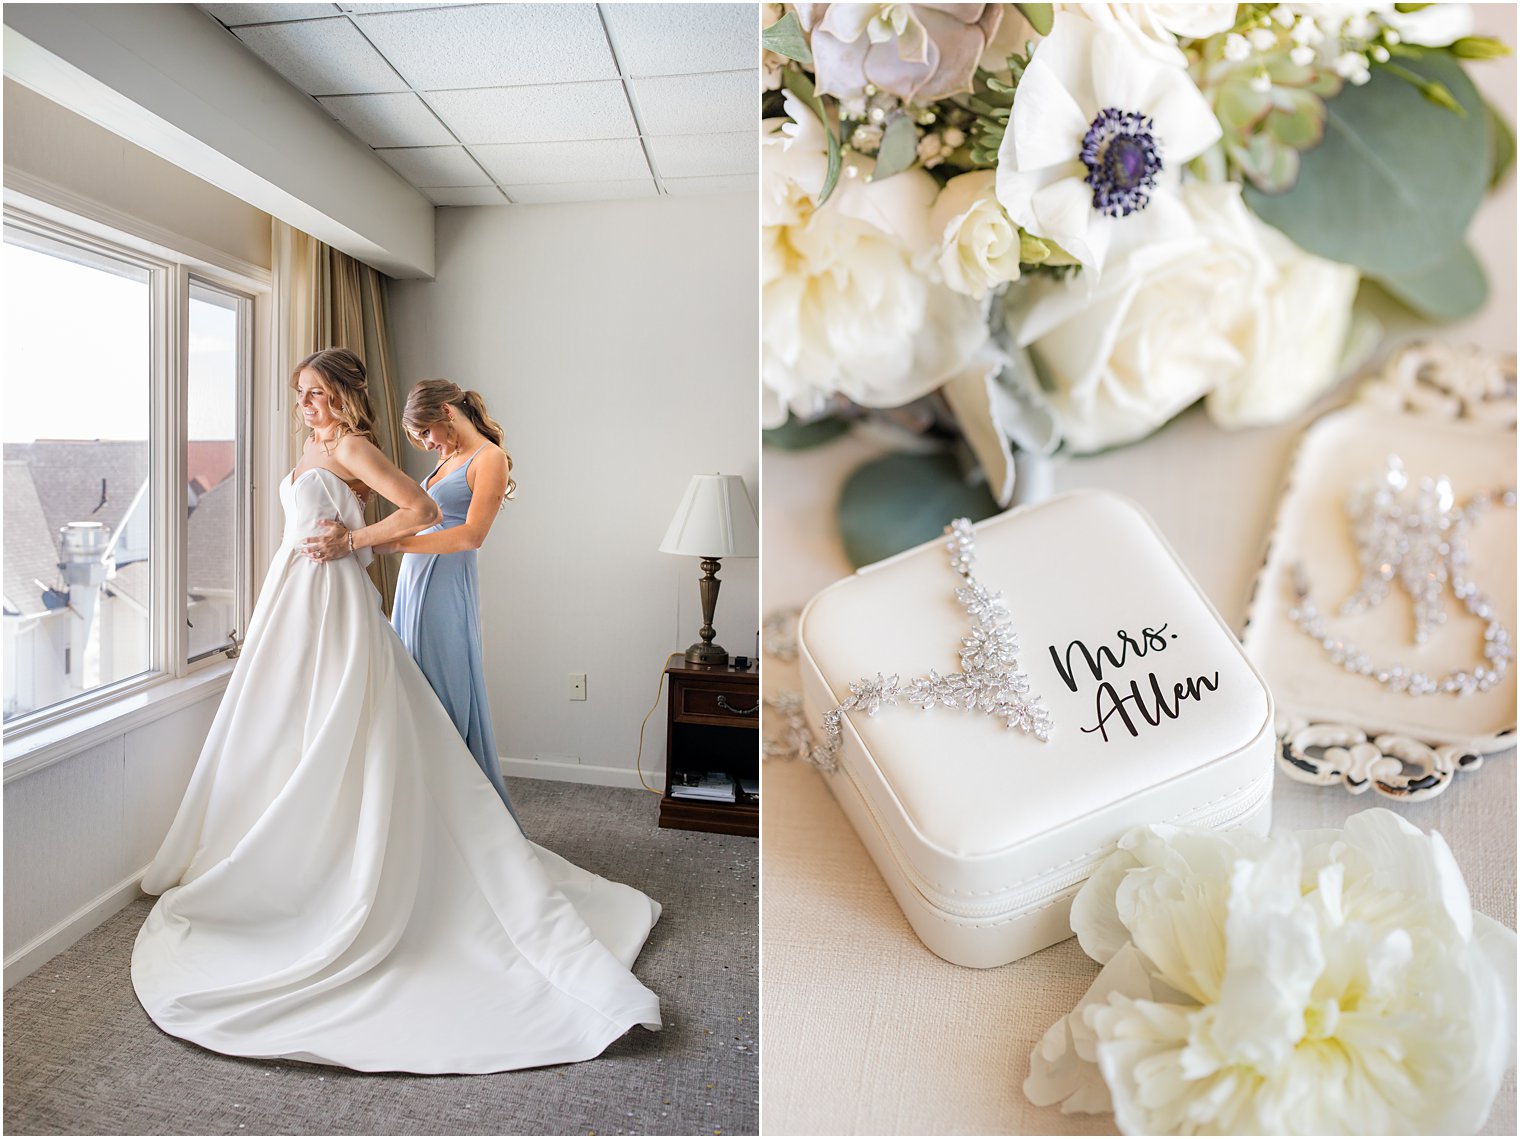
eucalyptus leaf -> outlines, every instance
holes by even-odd
[[[1516,139],[1513,129],[1501,113],[1490,104],[1485,104],[1490,128],[1491,148],[1491,167],[1488,185],[1490,189],[1496,188],[1505,178],[1515,163],[1516,155]]]
[[[1484,192],[1489,172],[1490,129],[1480,96],[1455,60],[1434,52],[1406,60],[1406,68],[1425,84],[1442,88],[1464,109],[1461,116],[1432,103],[1422,91],[1380,66],[1364,86],[1349,85],[1328,103],[1324,142],[1302,154],[1297,182],[1287,192],[1269,194],[1247,184],[1245,198],[1256,214],[1312,253],[1356,266],[1373,275],[1397,275],[1440,264],[1458,248]]]
[[[855,567],[870,564],[940,536],[945,526],[956,517],[967,517],[975,521],[996,514],[999,508],[984,484],[968,486],[953,455],[944,452],[930,455],[892,454],[860,466],[845,482],[836,514],[847,557]]]
[[[1450,256],[1435,266],[1399,275],[1385,275],[1375,278],[1384,289],[1425,319],[1449,321],[1470,315],[1481,307],[1487,295],[1487,281],[1481,265],[1466,244],[1457,247]]]
[[[917,157],[918,132],[910,116],[899,111],[888,120],[877,155],[872,181],[880,181],[910,167]]]
[[[812,66],[813,59],[807,39],[795,12],[789,12],[779,20],[762,30],[762,45],[766,49],[807,66]]]
[[[762,433],[763,443],[784,451],[795,451],[804,450],[833,440],[847,433],[850,425],[837,417],[829,416],[804,422],[790,415],[785,423],[775,428],[766,429]]]
[[[1053,4],[1042,4],[1020,3],[1015,6],[1040,35],[1048,35],[1053,27],[1054,9]]]

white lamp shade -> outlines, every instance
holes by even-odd
[[[661,552],[702,557],[758,557],[758,527],[756,513],[742,478],[734,475],[711,474],[693,477],[659,547]]]

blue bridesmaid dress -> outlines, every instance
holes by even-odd
[[[517,819],[501,775],[484,679],[476,551],[466,550],[446,554],[404,553],[396,587],[392,623],[466,743],[472,755],[512,815]],[[479,449],[461,466],[425,488],[443,512],[440,523],[420,533],[429,534],[465,523],[472,496],[466,474]]]

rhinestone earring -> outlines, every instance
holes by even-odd
[[[1458,669],[1438,678],[1398,663],[1379,668],[1358,646],[1332,635],[1312,596],[1307,575],[1301,563],[1292,566],[1291,581],[1295,602],[1288,615],[1303,632],[1317,640],[1333,662],[1352,674],[1366,676],[1393,691],[1418,696],[1442,693],[1464,696],[1489,690],[1504,681],[1513,654],[1509,632],[1496,616],[1493,605],[1467,574],[1472,560],[1466,537],[1475,520],[1497,501],[1514,508],[1517,494],[1513,485],[1496,493],[1480,492],[1458,509],[1449,477],[1425,477],[1413,488],[1400,458],[1391,454],[1379,479],[1355,489],[1347,504],[1362,573],[1359,585],[1340,607],[1341,616],[1353,616],[1374,608],[1387,598],[1396,580],[1410,596],[1415,610],[1414,644],[1423,645],[1447,617],[1445,598],[1447,586],[1470,614],[1484,622],[1484,661],[1468,669]]]
[[[1018,647],[1005,600],[976,580],[972,572],[975,557],[973,529],[968,519],[959,518],[946,527],[951,568],[965,581],[954,593],[971,620],[970,634],[962,639],[960,649],[961,671],[942,676],[934,670],[901,686],[898,676],[867,678],[849,684],[851,695],[823,716],[824,739],[811,753],[808,760],[826,771],[835,771],[842,736],[841,719],[847,711],[860,710],[873,717],[883,705],[897,705],[899,697],[926,710],[936,705],[981,712],[1003,719],[1006,724],[1047,743],[1052,729],[1051,717],[1038,696],[1031,695],[1029,677],[1017,667]]]

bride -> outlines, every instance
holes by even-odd
[[[524,838],[385,616],[364,569],[372,546],[414,533],[436,520],[437,507],[372,443],[363,364],[346,349],[327,349],[303,360],[292,379],[310,436],[298,465],[281,484],[285,534],[267,574],[243,649],[170,832],[142,884],[160,897],[135,941],[131,979],[142,1004],[159,1028],[218,1052],[247,1057],[284,1057],[369,1071],[480,1073],[590,1059],[634,1025],[660,1028],[658,998],[628,972],[660,911],[644,894],[582,870]],[[371,487],[399,507],[387,520],[365,527],[354,485]],[[331,561],[309,540],[336,518],[348,551]]]

